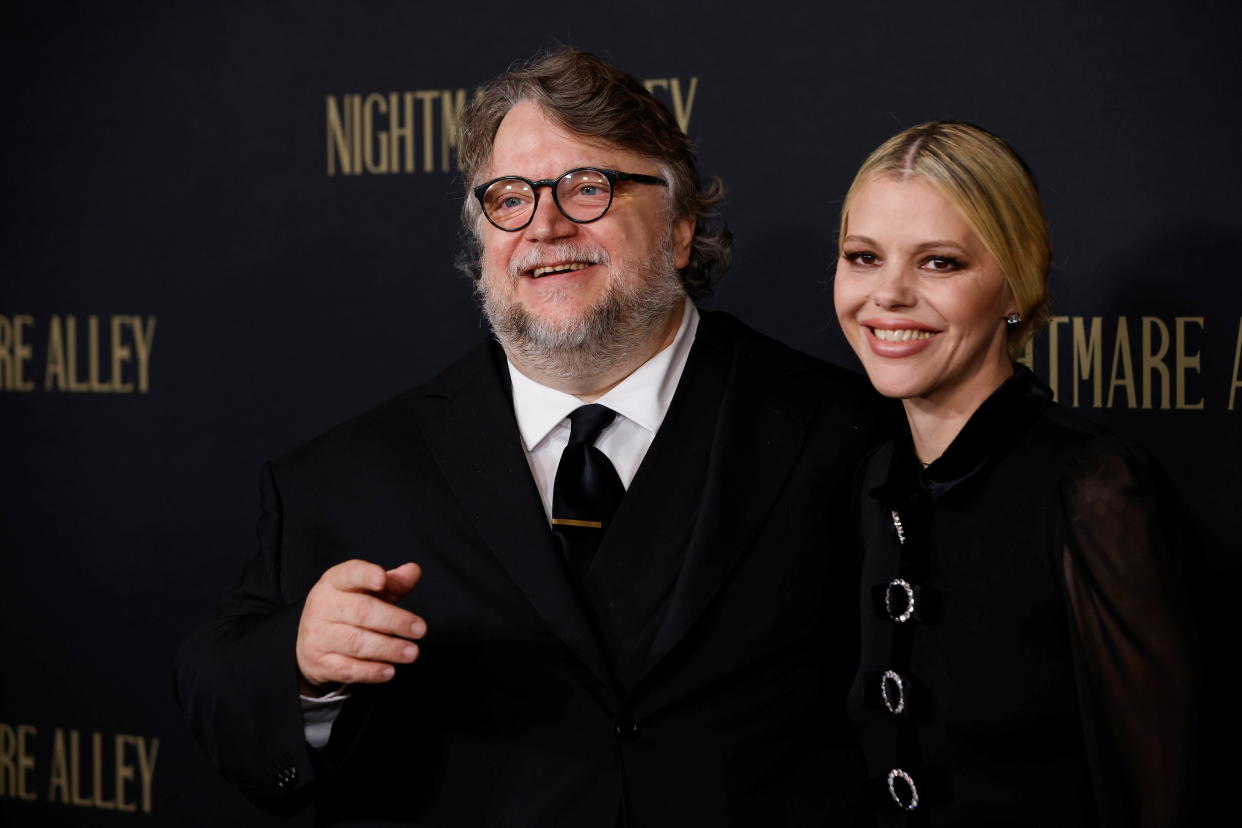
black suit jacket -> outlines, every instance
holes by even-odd
[[[260,549],[219,618],[186,643],[178,670],[178,690],[196,734],[222,772],[256,802],[281,810],[314,800],[320,822],[334,824],[648,826],[849,824],[862,770],[844,715],[844,700],[856,656],[856,614],[851,603],[857,563],[849,513],[851,471],[871,440],[872,414],[861,379],[760,336],[726,315],[705,313],[669,412],[622,503],[595,562],[606,575],[613,633],[600,635],[566,574],[519,441],[500,349],[483,345],[430,381],[268,465],[264,472]],[[428,620],[421,656],[386,685],[355,687],[323,752],[305,746],[293,642],[304,596],[326,568],[352,557],[391,567],[414,559],[425,574],[402,604]]]

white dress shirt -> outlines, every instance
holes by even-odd
[[[618,412],[616,419],[604,429],[595,444],[611,461],[624,487],[628,489],[666,414],[684,369],[697,329],[699,315],[693,303],[687,299],[680,326],[672,342],[594,402]],[[541,385],[523,374],[510,362],[514,408],[524,450],[547,515],[550,521],[555,476],[561,455],[571,435],[568,415],[584,403],[575,396]]]
[[[596,401],[617,412],[617,417],[604,429],[595,444],[612,462],[624,486],[628,489],[666,414],[682,374],[697,331],[699,315],[693,303],[686,298],[681,323],[673,341]],[[575,396],[541,385],[520,372],[509,362],[515,413],[525,453],[542,500],[546,515],[550,522],[555,473],[570,434],[569,414],[584,403]],[[332,726],[348,694],[347,687],[320,698],[301,697],[306,742],[315,748],[322,748],[329,740]]]

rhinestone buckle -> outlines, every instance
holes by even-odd
[[[887,773],[887,782],[888,790],[893,801],[903,810],[912,811],[918,807],[919,801],[918,791],[910,774],[899,768],[894,768]],[[897,791],[895,781],[901,779],[909,789],[909,802],[904,802]]]
[[[905,688],[904,681],[900,675],[889,668],[883,674],[880,682],[881,696],[884,704],[891,714],[898,715],[906,709]],[[896,701],[891,698],[889,690],[890,684],[896,687],[895,695]]]
[[[891,620],[897,623],[904,623],[912,618],[915,611],[915,593],[912,585],[903,579],[897,578],[889,582],[885,589],[884,598],[885,608]],[[897,586],[905,592],[906,603],[904,611],[898,614],[894,614],[893,603],[893,590]]]

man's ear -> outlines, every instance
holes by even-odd
[[[686,267],[689,262],[691,245],[696,227],[696,219],[691,216],[674,220],[671,230],[672,244],[676,268],[680,270]]]

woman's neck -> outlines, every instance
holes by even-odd
[[[902,401],[911,433],[913,448],[920,463],[925,467],[938,459],[948,448],[977,409],[1013,372],[1012,364],[1006,359],[1003,364],[977,374],[967,383],[948,389],[940,388],[925,396],[907,398]]]

